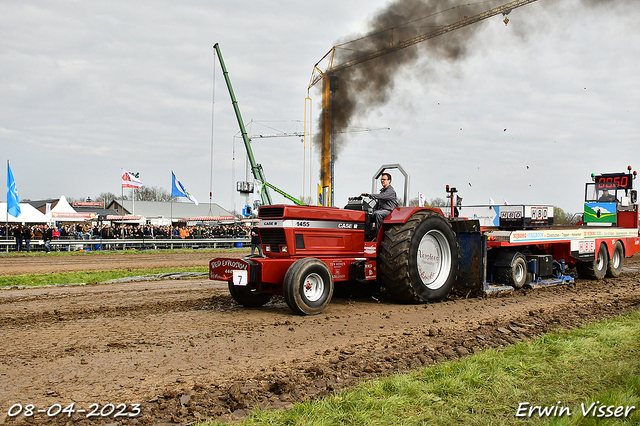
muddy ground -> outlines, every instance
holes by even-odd
[[[50,256],[44,255],[36,256],[0,256],[0,275],[9,275],[43,273],[59,273],[84,271],[150,269],[159,268],[182,267],[207,267],[210,260],[216,256],[239,257],[240,253],[247,254],[246,250],[239,251],[211,250],[204,250],[199,251],[167,253],[144,251],[132,253],[121,253],[105,254],[98,252],[90,252],[86,253],[76,252],[69,256]]]
[[[434,304],[399,306],[384,296],[334,299],[323,314],[311,317],[294,316],[280,297],[259,309],[240,308],[230,297],[224,283],[199,279],[0,290],[0,424],[184,424],[206,417],[232,421],[246,417],[254,407],[283,408],[302,400],[322,396],[364,380],[464,356],[491,347],[497,347],[527,339],[553,329],[568,328],[640,308],[640,256],[628,259],[622,277],[595,282],[577,279],[576,284],[516,292],[487,298],[457,298]],[[207,263],[212,253],[201,253],[83,256],[66,259],[61,257],[24,257],[0,258],[2,274],[87,269],[146,268],[155,263],[164,266]],[[8,417],[20,408],[33,403],[33,415]],[[67,414],[52,415],[73,403],[75,412],[70,419]],[[101,416],[110,412],[112,403],[123,416]],[[123,415],[137,411],[133,404],[139,404],[140,414],[134,418]],[[97,408],[97,416],[87,418],[91,410]]]

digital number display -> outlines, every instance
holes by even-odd
[[[602,190],[607,189],[607,190],[622,189],[632,189],[632,176],[622,173],[617,174],[610,174],[595,176],[596,187],[598,190]]]

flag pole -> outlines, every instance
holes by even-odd
[[[170,232],[170,237],[172,240],[173,236],[173,228],[172,230],[173,224],[172,204],[173,202],[173,189],[175,177],[172,169],[172,188],[170,200],[170,224],[169,228]]]
[[[122,214],[124,217],[124,186],[121,182],[121,204]],[[121,175],[121,180],[122,182],[122,177]],[[121,170],[125,170],[123,169],[121,168]]]
[[[11,170],[9,160],[7,160],[7,203],[6,224],[5,228],[8,228],[8,221],[9,209],[12,208],[12,216],[16,217],[20,216],[21,212],[20,204],[18,195],[13,174]],[[11,208],[9,205],[11,202]]]
[[[8,241],[9,240],[8,219],[9,197],[8,199],[9,180],[8,182],[9,164],[9,160],[7,160],[7,195],[6,214],[5,233],[5,237]],[[7,243],[7,253],[9,250],[9,246]]]

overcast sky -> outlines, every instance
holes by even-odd
[[[336,43],[367,32],[369,21],[390,2],[375,0],[305,2],[288,0],[270,1],[18,1],[0,0],[0,159],[10,161],[20,198],[94,197],[103,192],[121,193],[120,168],[138,172],[143,183],[171,190],[171,170],[201,203],[207,203],[213,186],[213,201],[228,209],[241,209],[245,199],[236,194],[234,181],[245,179],[245,156],[230,100],[212,45],[219,42],[245,123],[253,120],[249,134],[303,131],[305,97],[314,64]],[[423,54],[412,67],[405,67],[394,76],[395,87],[387,104],[359,116],[354,127],[373,130],[347,134],[347,143],[335,167],[335,204],[343,207],[349,197],[371,189],[371,177],[382,164],[400,163],[411,176],[411,198],[423,191],[427,199],[445,196],[445,185],[457,186],[465,204],[487,204],[490,198],[515,204],[551,204],[570,212],[581,211],[585,184],[591,173],[622,172],[629,165],[640,170],[640,26],[640,1],[540,0],[511,12],[507,26],[500,15],[480,23],[465,42],[466,56],[454,62]],[[254,152],[270,182],[295,196],[309,195],[309,158],[299,137],[254,140]],[[318,88],[312,89],[314,133],[321,100]],[[318,181],[319,159],[315,153],[311,171],[313,189]],[[400,194],[403,183],[396,172],[393,185]],[[507,0],[487,3],[494,8]],[[274,202],[287,201],[274,194]]]

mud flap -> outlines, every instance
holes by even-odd
[[[482,235],[479,233],[472,233],[456,232],[456,238],[459,249],[459,267],[455,287],[462,291],[475,290],[480,290],[483,279],[483,267],[482,256],[483,250]]]

